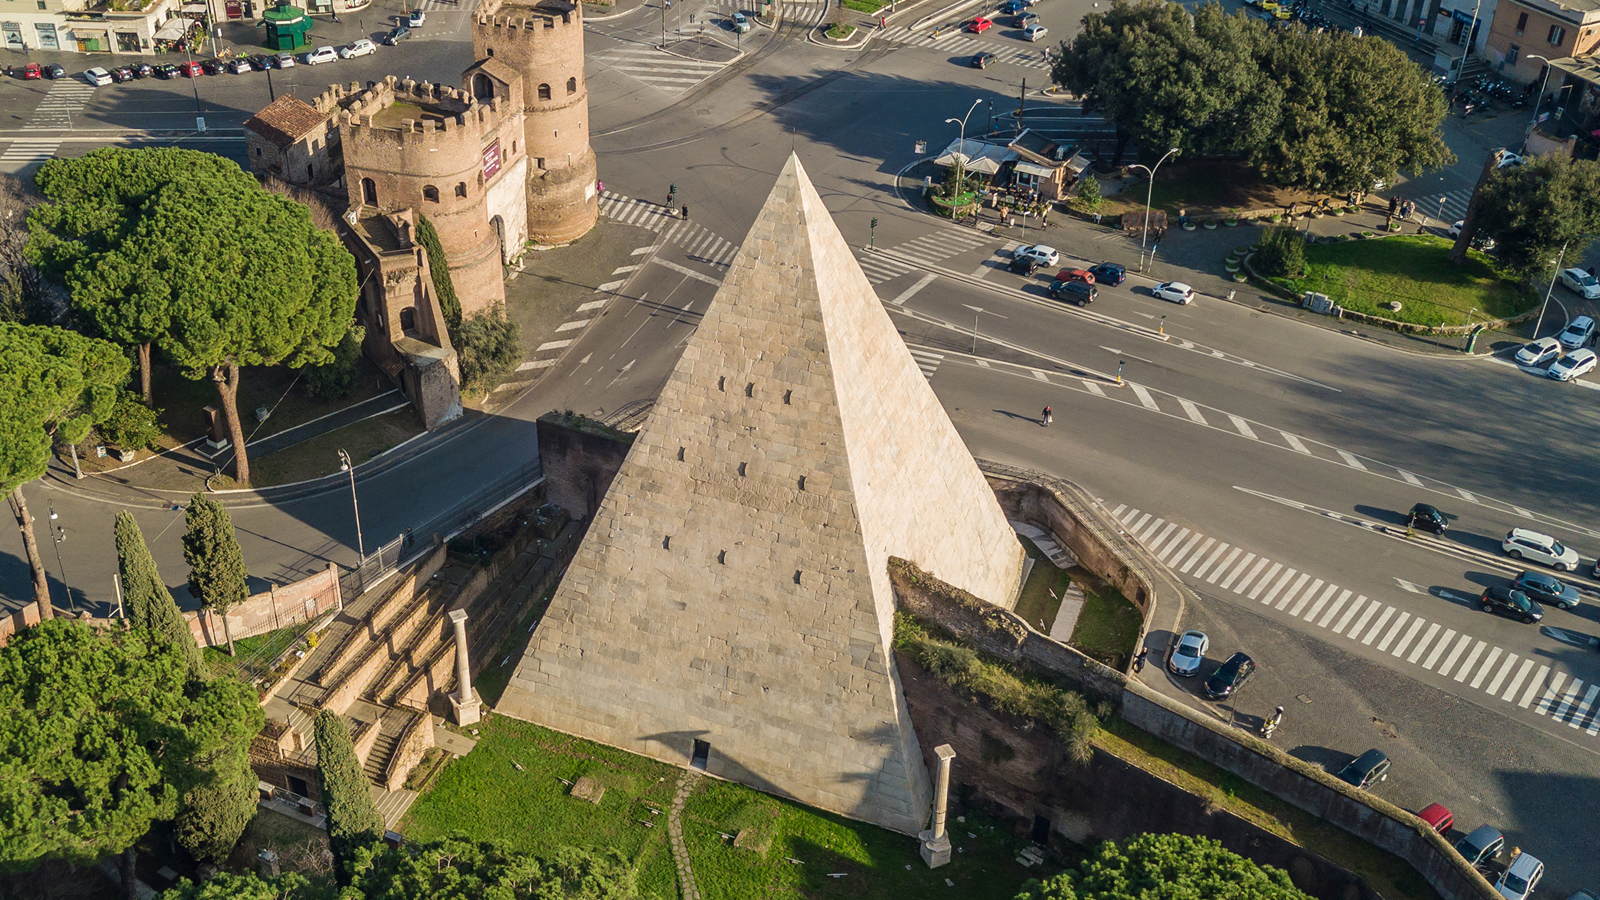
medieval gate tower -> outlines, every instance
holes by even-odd
[[[530,163],[527,179],[527,218],[529,239],[549,244],[571,241],[589,230],[598,217],[597,162],[589,143],[589,121],[584,66],[584,39],[581,5],[563,0],[487,0],[476,12],[473,25],[473,50],[480,67],[490,59],[506,65],[521,76],[525,154]]]

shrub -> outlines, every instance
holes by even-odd
[[[1086,214],[1093,215],[1100,210],[1104,203],[1102,187],[1098,180],[1091,174],[1086,173],[1081,180],[1076,195],[1076,206]]]
[[[304,373],[306,389],[314,398],[337,399],[348,394],[355,380],[360,364],[365,330],[363,326],[352,325],[338,345],[333,349],[334,361],[326,365],[308,367]]]
[[[1305,240],[1296,229],[1284,227],[1273,227],[1261,238],[1259,251],[1253,256],[1252,264],[1257,271],[1270,277],[1299,277],[1306,269]]]
[[[519,327],[505,316],[503,305],[497,304],[489,309],[475,313],[462,321],[455,342],[459,360],[463,389],[480,389],[489,387],[513,369],[521,356]]]
[[[163,432],[157,421],[162,411],[145,406],[137,394],[125,390],[120,392],[110,417],[94,427],[101,442],[126,450],[154,448]]]

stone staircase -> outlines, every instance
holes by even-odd
[[[363,771],[373,784],[381,787],[386,785],[389,765],[393,759],[399,744],[401,733],[414,716],[403,710],[387,710],[378,723],[379,733],[363,764]]]

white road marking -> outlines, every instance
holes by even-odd
[[[1439,669],[1438,674],[1442,677],[1449,675],[1455,663],[1466,649],[1475,639],[1468,635],[1462,635],[1459,641]]]
[[[1317,627],[1324,629],[1349,599],[1353,592],[1347,589],[1343,591],[1341,595],[1322,617],[1317,623]]]
[[[1525,679],[1535,663],[1535,659],[1524,659],[1524,665],[1519,669],[1518,673],[1501,697],[1503,701],[1510,702],[1512,701],[1518,689]]]
[[[1416,487],[1424,487],[1423,482],[1415,475],[1404,470],[1397,470],[1398,474],[1408,483]]]
[[[1198,579],[1203,577],[1221,555],[1229,549],[1230,545],[1226,543],[1219,543],[1212,555],[1195,573],[1194,577]]]
[[[893,305],[898,306],[902,305],[913,296],[937,278],[936,274],[928,273],[900,294],[888,302]]]
[[[1502,684],[1519,658],[1517,654],[1508,652],[1500,670],[1485,690],[1492,695],[1498,694]]]
[[[1336,451],[1348,466],[1355,469],[1367,472],[1366,468],[1356,456],[1344,450],[1338,450]]]
[[[1378,634],[1396,611],[1394,607],[1390,606],[1385,606],[1383,612],[1362,640],[1362,644],[1365,646],[1371,645]]]
[[[536,348],[536,352],[559,349],[569,346],[575,341],[571,340],[561,340],[557,341],[547,342],[540,345]]]
[[[1473,689],[1478,689],[1503,651],[1498,647],[1492,647],[1490,652],[1477,672],[1470,684]]]
[[[1252,440],[1258,440],[1257,436],[1247,421],[1239,416],[1229,414],[1229,418],[1232,423],[1241,436],[1245,437]]]
[[[598,286],[595,291],[601,293],[613,291],[621,287],[626,283],[626,279],[607,282]]]
[[[1282,563],[1273,563],[1270,568],[1262,578],[1254,584],[1256,585],[1246,597],[1253,601],[1266,587],[1270,583],[1272,579],[1282,568]]]
[[[1180,398],[1179,402],[1190,420],[1201,425],[1208,425],[1207,421],[1201,413],[1197,406],[1189,400]]]
[[[555,330],[558,333],[568,331],[578,330],[588,325],[591,320],[586,319],[584,320],[577,320],[564,323],[558,326]]]
[[[1426,650],[1434,637],[1440,630],[1441,626],[1437,623],[1431,624],[1421,640],[1417,643],[1411,653],[1407,658],[1408,663],[1415,664]]]
[[[1376,648],[1378,652],[1386,652],[1388,648],[1403,626],[1410,618],[1410,613],[1402,612],[1400,616],[1396,618],[1394,623],[1379,642]]]
[[[1297,436],[1287,432],[1279,432],[1292,449],[1299,453],[1312,456],[1311,452]]]
[[[1134,384],[1130,384],[1132,390],[1141,403],[1146,409],[1159,411],[1160,408],[1147,389],[1140,385]]]
[[[1178,571],[1182,574],[1187,574],[1191,568],[1196,564],[1215,543],[1215,538],[1206,538],[1203,543],[1183,565]]]
[[[1427,591],[1414,583],[1407,580],[1396,577],[1393,579],[1398,583],[1400,587],[1409,592],[1419,594],[1427,594]]]
[[[1231,590],[1234,582],[1252,561],[1256,560],[1256,554],[1250,553],[1243,558],[1219,586],[1223,589],[1227,590]]]
[[[1518,703],[1519,708],[1528,708],[1539,687],[1542,686],[1545,675],[1549,672],[1549,665],[1542,665]]]
[[[1413,620],[1411,627],[1396,646],[1392,656],[1399,657],[1403,654],[1417,633],[1426,622],[1420,616]]]
[[[1100,398],[1105,398],[1107,395],[1098,383],[1084,379],[1082,383],[1089,392]]]

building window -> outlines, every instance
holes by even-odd
[[[1548,38],[1548,42],[1553,46],[1558,47],[1564,42],[1565,32],[1564,27],[1552,25],[1550,29]]]
[[[313,180],[315,176],[314,175],[314,166],[311,164],[307,164],[307,172],[306,176],[308,180]]]
[[[409,333],[415,331],[416,327],[416,313],[414,308],[407,307],[401,310],[400,318],[402,332]]]
[[[538,84],[537,93],[538,100],[550,100],[552,95],[550,85],[545,83]]]
[[[1516,64],[1520,54],[1520,47],[1512,44],[1508,49],[1505,61],[1507,66]]]
[[[1518,36],[1523,35],[1525,29],[1530,15],[1526,12],[1524,12],[1519,15],[1516,25],[1515,31]]]
[[[425,185],[423,188],[423,197],[425,201],[435,203],[439,202],[439,191],[437,187],[433,185]]]
[[[363,203],[375,205],[378,203],[375,182],[370,178],[363,178],[361,182]]]
[[[467,186],[465,182],[458,182],[455,188],[455,196],[458,198],[465,198],[467,194]]]
[[[577,91],[577,82],[575,77],[568,79],[566,91],[568,95],[575,94]]]

